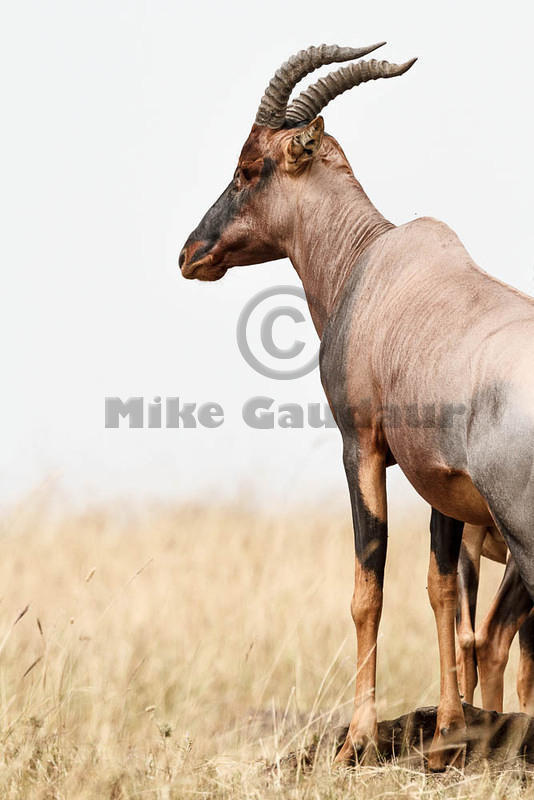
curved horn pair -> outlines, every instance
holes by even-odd
[[[352,64],[329,74],[308,88],[288,107],[289,97],[295,85],[305,76],[319,67],[327,64],[357,59],[384,45],[385,41],[363,48],[353,48],[323,45],[302,50],[283,64],[271,80],[260,103],[255,121],[257,125],[278,129],[287,124],[295,126],[303,122],[311,121],[330,101],[343,92],[363,82],[383,77],[392,77],[403,74],[415,63],[416,58],[401,65],[391,64],[385,61],[378,62],[374,60]]]

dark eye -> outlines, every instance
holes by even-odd
[[[237,189],[241,189],[251,180],[253,176],[251,171],[248,167],[238,166],[234,174],[234,184]]]

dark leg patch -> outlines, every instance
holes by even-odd
[[[431,550],[434,554],[440,575],[447,575],[457,570],[458,561],[463,531],[464,523],[447,516],[433,508],[432,510],[430,526],[431,536]]]

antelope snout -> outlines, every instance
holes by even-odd
[[[179,256],[179,267],[184,277],[190,277],[192,271],[190,267],[203,260],[195,257],[197,253],[205,244],[205,242],[198,240],[189,241],[189,239],[182,249]]]
[[[219,280],[226,272],[226,268],[219,266],[211,252],[204,253],[207,246],[207,242],[195,240],[190,243],[186,243],[181,252],[179,258],[179,265],[182,276],[188,279],[196,279],[204,281],[212,281]]]
[[[183,271],[184,267],[190,264],[195,259],[195,255],[206,243],[197,239],[192,241],[188,240],[182,249],[179,256],[179,268]]]

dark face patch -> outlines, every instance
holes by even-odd
[[[238,192],[233,180],[205,215],[195,230],[191,233],[186,242],[182,254],[187,246],[195,242],[204,242],[204,244],[195,251],[194,256],[190,263],[194,264],[208,253],[219,239],[223,231],[238,214],[246,199],[245,191]]]
[[[189,263],[194,264],[208,254],[220,239],[223,233],[232,221],[236,219],[253,194],[265,187],[276,167],[274,160],[269,158],[257,159],[251,162],[241,159],[233,179],[218,199],[205,215],[197,227],[188,237],[180,258],[180,268],[185,260],[185,248],[196,242],[202,242]]]

